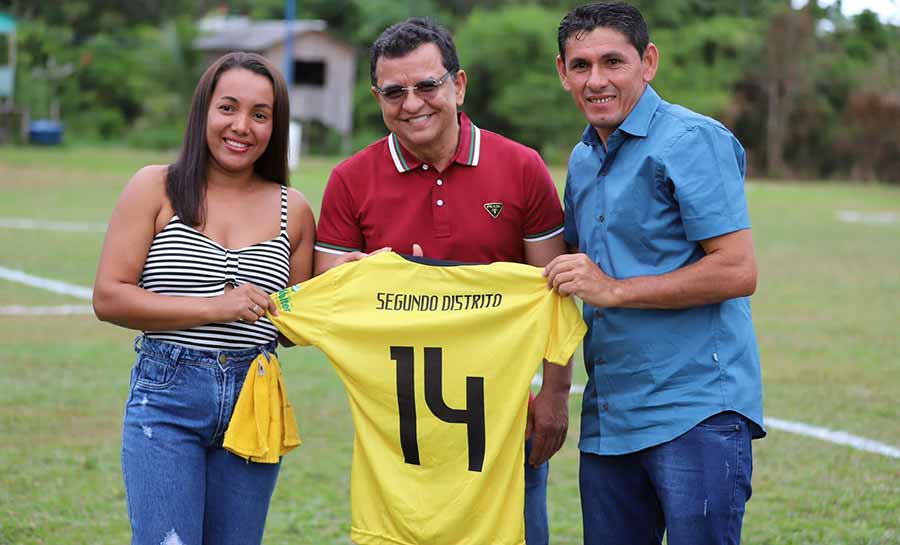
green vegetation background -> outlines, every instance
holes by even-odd
[[[654,85],[664,98],[721,120],[736,133],[748,151],[751,173],[756,176],[900,181],[900,27],[883,23],[869,10],[848,20],[834,6],[824,10],[814,1],[795,11],[786,0],[635,0],[649,22],[651,38],[661,49],[661,67]],[[19,19],[16,102],[35,119],[48,116],[55,96],[70,141],[128,142],[139,148],[173,149],[179,145],[192,88],[203,68],[201,55],[191,48],[198,18],[211,14],[245,15],[254,18],[283,18],[285,0],[157,0],[150,2],[109,2],[97,0],[8,0],[0,4]],[[479,125],[538,148],[549,162],[562,163],[583,123],[560,86],[555,70],[557,25],[572,4],[558,0],[416,0],[298,0],[298,18],[326,19],[331,33],[355,46],[359,56],[354,113],[354,148],[360,148],[385,133],[379,111],[370,93],[367,48],[386,26],[414,15],[431,17],[453,30],[470,85],[465,108]],[[308,149],[314,153],[340,153],[340,138],[322,127],[306,129]],[[46,75],[68,65],[73,73],[56,81]]]

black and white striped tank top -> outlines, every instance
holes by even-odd
[[[272,294],[288,286],[290,272],[290,243],[287,233],[287,187],[281,186],[280,232],[275,238],[239,249],[227,249],[192,227],[183,223],[176,214],[154,238],[146,260],[139,285],[150,291],[170,296],[211,297],[224,294],[226,285],[238,286],[249,282]],[[264,316],[253,324],[240,322],[214,323],[178,330],[145,332],[146,337],[199,349],[230,349],[254,347],[274,340],[277,336],[277,328]]]

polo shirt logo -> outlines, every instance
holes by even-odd
[[[486,203],[483,205],[485,209],[493,218],[497,218],[501,212],[503,207],[503,203],[495,202],[490,203]]]

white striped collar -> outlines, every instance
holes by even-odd
[[[481,144],[481,129],[472,122],[465,113],[460,112],[459,117],[459,143],[453,161],[468,166],[478,166],[480,160]],[[420,160],[404,149],[395,133],[391,133],[387,138],[390,155],[396,169],[401,173],[407,172],[416,168],[422,164]]]

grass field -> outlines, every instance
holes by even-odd
[[[752,304],[762,356],[766,415],[844,431],[900,448],[900,309],[900,224],[849,224],[838,221],[837,211],[900,212],[900,188],[856,185],[750,182],[748,192],[761,280]],[[99,322],[90,315],[46,317],[0,315],[0,544],[122,544],[130,540],[119,462],[121,418],[132,360],[132,332]],[[744,544],[884,545],[900,543],[900,460],[771,429],[768,438],[755,442],[754,493],[745,517]],[[283,368],[305,443],[286,458],[270,511],[265,544],[349,544],[349,467],[353,432],[342,386],[327,361],[313,348],[282,350]],[[0,148],[0,218],[105,223],[121,187],[140,165],[171,160],[172,156],[121,150],[73,149],[52,150]],[[0,266],[87,287],[92,283],[103,234],[0,229]],[[551,541],[556,545],[581,543],[577,480],[577,449],[580,397],[572,397],[569,441],[553,460],[550,478]],[[0,306],[82,304],[86,301],[0,280]],[[333,161],[307,158],[293,180],[317,208]],[[575,382],[585,382],[580,361]],[[555,168],[554,177],[562,184],[564,170]]]

